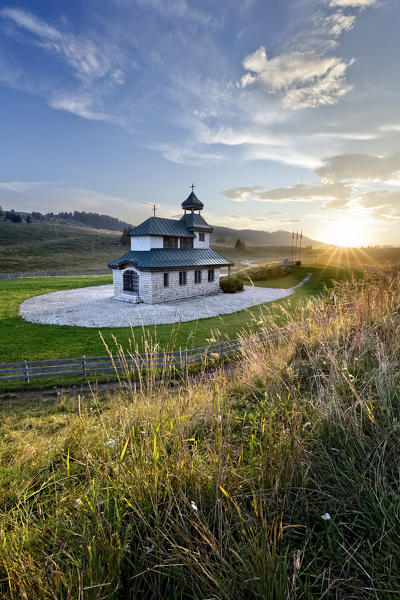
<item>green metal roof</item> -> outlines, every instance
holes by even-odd
[[[155,217],[151,217],[130,231],[130,236],[136,237],[137,236],[161,236],[184,237],[194,238],[195,236],[186,226],[182,221],[178,220]]]
[[[203,204],[196,196],[193,191],[192,191],[188,197],[182,204],[182,208],[187,209],[203,210],[204,206]]]
[[[188,213],[182,216],[181,220],[190,231],[197,231],[213,233],[213,227],[210,226],[200,214]]]
[[[152,249],[148,251],[130,251],[121,257],[109,263],[108,267],[111,269],[118,269],[124,265],[132,265],[140,270],[149,271],[153,271],[195,267],[214,267],[232,265],[231,262],[212,249]]]

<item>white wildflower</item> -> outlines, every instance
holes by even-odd
[[[198,508],[194,501],[191,501],[191,506],[194,511],[198,511]]]
[[[219,414],[217,418],[217,422],[220,424],[222,421],[222,416]]]
[[[311,426],[311,423],[310,422],[306,422],[303,427],[304,428]]]
[[[75,500],[75,507],[78,508],[80,508],[78,507],[82,504],[82,500],[79,498]]]
[[[114,439],[110,439],[104,444],[107,446],[114,447],[116,442],[115,441]]]
[[[324,521],[328,521],[331,520],[331,515],[329,513],[324,513],[321,517]]]

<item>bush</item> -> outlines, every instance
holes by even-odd
[[[286,267],[282,265],[277,265],[265,264],[263,265],[255,265],[237,273],[236,276],[238,278],[245,281],[258,281],[265,280],[278,279],[283,277],[287,275],[289,271]]]
[[[239,291],[243,291],[244,287],[243,281],[240,279],[235,278],[231,277],[220,278],[220,287],[224,293],[235,293]]]

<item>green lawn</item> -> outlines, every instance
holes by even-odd
[[[80,356],[104,355],[106,352],[97,329],[81,327],[35,324],[23,320],[18,314],[18,306],[24,300],[33,296],[59,290],[111,283],[111,276],[83,276],[28,278],[0,281],[0,362],[7,362],[23,360],[50,359]],[[102,333],[106,341],[113,346],[113,335],[124,348],[129,348],[129,341],[143,349],[144,341],[150,337],[158,343],[161,348],[190,348],[206,345],[214,338],[234,338],[245,328],[250,330],[257,327],[257,315],[266,310],[277,311],[277,307],[283,304],[291,310],[302,300],[312,294],[320,294],[325,285],[330,285],[332,281],[348,278],[352,271],[336,267],[326,267],[313,265],[294,269],[292,273],[282,279],[256,282],[259,286],[287,288],[299,282],[308,272],[312,272],[312,278],[292,296],[274,303],[257,307],[232,314],[173,325],[165,325],[129,328],[103,328]]]

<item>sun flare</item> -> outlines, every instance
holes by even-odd
[[[348,218],[335,222],[329,230],[327,236],[327,242],[338,246],[347,247],[354,247],[362,245],[365,241],[365,227],[357,222],[357,217],[354,215],[353,219]]]

